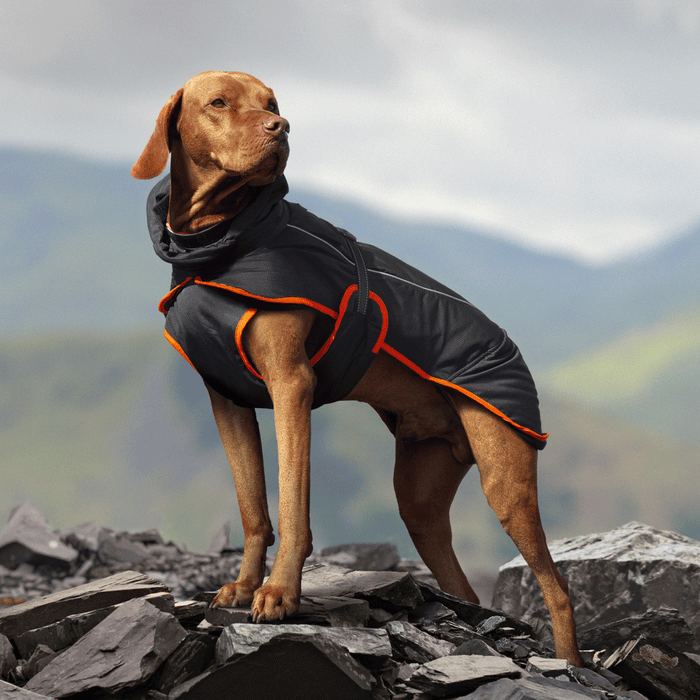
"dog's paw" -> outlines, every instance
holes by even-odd
[[[255,590],[254,588],[242,582],[237,582],[223,585],[219,590],[211,603],[211,607],[232,607],[245,606],[251,603],[253,599]]]
[[[300,604],[300,596],[297,591],[288,589],[282,586],[268,585],[264,585],[255,592],[252,608],[252,618],[254,622],[274,621],[284,619],[285,616],[291,615],[298,611]]]

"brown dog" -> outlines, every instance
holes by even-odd
[[[460,482],[472,464],[477,463],[487,500],[538,579],[552,619],[557,655],[581,667],[568,586],[557,570],[548,549],[539,515],[536,486],[537,450],[492,406],[467,392],[453,390],[451,384],[424,375],[377,346],[372,363],[343,399],[370,403],[396,436],[395,490],[400,513],[418,551],[443,590],[473,602],[479,602],[452,550],[449,510]],[[239,356],[266,387],[273,406],[279,453],[279,548],[269,580],[263,583],[266,549],[275,542],[267,504],[261,447],[254,408],[242,407],[211,386],[218,386],[216,374],[204,372],[216,422],[233,472],[245,536],[244,558],[238,580],[222,587],[212,605],[251,605],[255,621],[279,619],[299,609],[302,565],[313,549],[309,521],[310,415],[318,380],[309,358],[320,352],[330,328],[315,305],[286,303],[252,309],[235,340]],[[288,122],[280,116],[273,92],[256,79],[241,73],[209,72],[194,77],[169,100],[159,115],[154,133],[131,173],[141,179],[160,175],[172,154],[167,223],[171,231],[167,245],[173,256],[203,235],[205,245],[221,222],[237,221],[253,208],[257,195],[282,175],[288,156]],[[192,284],[193,276],[174,277],[175,292]],[[194,282],[208,284],[199,276]]]

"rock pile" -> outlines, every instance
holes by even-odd
[[[37,510],[27,505],[16,508],[0,538],[0,636],[0,700],[53,698],[143,700],[182,700],[232,698],[334,698],[471,698],[477,700],[686,699],[700,697],[700,668],[692,654],[700,651],[694,633],[677,610],[660,610],[589,629],[581,639],[590,668],[577,669],[553,657],[546,625],[531,625],[505,613],[471,604],[443,593],[430,583],[423,566],[400,560],[392,545],[350,545],[323,552],[303,571],[301,611],[282,623],[250,624],[250,611],[244,608],[209,609],[208,605],[217,587],[235,578],[242,553],[230,549],[224,527],[207,554],[194,554],[162,539],[156,532],[125,534],[86,524],[63,533],[53,532]]]

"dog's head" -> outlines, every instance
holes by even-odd
[[[164,171],[171,150],[175,164],[175,154],[184,159],[188,168],[193,168],[201,174],[225,174],[245,184],[260,186],[270,183],[284,171],[289,153],[288,139],[289,123],[280,116],[274,93],[257,79],[244,73],[211,71],[199,74],[190,80],[168,100],[158,116],[155,129],[146,147],[130,173],[137,179],[151,179]]]

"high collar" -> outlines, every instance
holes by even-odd
[[[228,257],[249,238],[248,234],[260,229],[277,230],[285,217],[286,210],[281,203],[288,192],[287,181],[283,175],[278,176],[271,184],[257,188],[252,201],[241,213],[231,219],[199,233],[181,234],[171,232],[166,225],[170,193],[170,174],[153,186],[147,201],[147,224],[155,252],[160,258],[178,268],[191,271],[208,266],[224,256]]]

